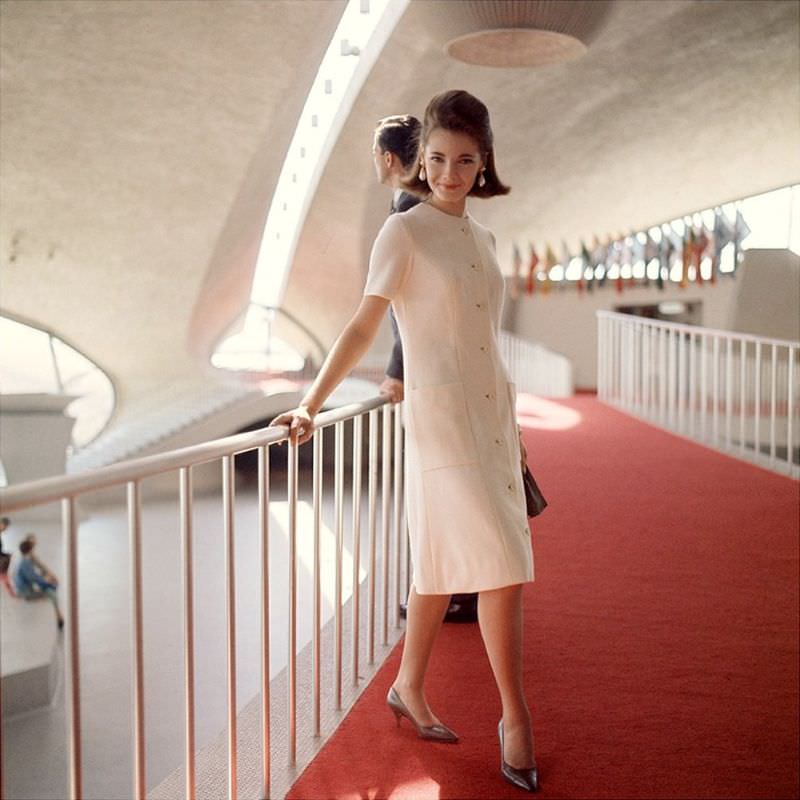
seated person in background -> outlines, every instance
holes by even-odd
[[[32,547],[29,556],[34,565],[39,571],[46,581],[57,586],[58,580],[54,572],[47,567],[39,558],[35,549],[37,542],[35,533],[27,533],[23,540],[30,542]]]
[[[47,580],[42,573],[31,556],[34,545],[27,537],[19,544],[21,558],[14,577],[15,588],[20,597],[27,600],[33,600],[46,597],[52,602],[56,615],[58,628],[62,630],[64,623],[56,595],[56,588],[57,584]]]

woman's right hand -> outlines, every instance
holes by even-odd
[[[303,444],[312,438],[315,427],[313,419],[306,406],[300,406],[277,416],[270,422],[269,427],[285,426],[289,425],[289,438],[291,442],[296,445]]]

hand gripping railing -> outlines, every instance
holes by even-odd
[[[798,378],[800,363],[800,343],[733,332],[652,320],[614,312],[598,311],[598,398],[660,426],[727,453],[794,477],[800,477]]]
[[[144,591],[141,563],[141,483],[145,478],[177,470],[179,476],[180,528],[182,541],[185,719],[185,796],[195,798],[194,599],[192,508],[192,467],[210,461],[221,461],[225,559],[227,645],[227,795],[237,798],[236,639],[234,536],[234,455],[248,451],[258,450],[258,517],[260,558],[261,682],[261,797],[270,797],[270,727],[269,580],[269,447],[287,440],[288,428],[266,428],[160,454],[131,460],[82,474],[45,479],[0,490],[0,508],[6,513],[61,500],[66,572],[66,682],[69,796],[76,800],[82,796],[81,717],[78,599],[78,548],[76,499],[92,491],[126,484],[131,559],[133,692],[133,796],[138,799],[146,797],[142,596]],[[353,512],[352,683],[358,684],[360,606],[361,487],[364,416],[368,418],[368,535],[369,539],[367,652],[370,665],[374,663],[377,583],[379,577],[382,591],[382,644],[388,644],[389,604],[394,605],[394,625],[400,627],[398,607],[409,586],[408,547],[403,548],[405,524],[401,503],[403,476],[401,406],[388,404],[380,397],[318,414],[313,441],[313,667],[313,735],[320,736],[321,682],[321,573],[320,542],[323,472],[323,428],[335,426],[335,491],[336,581],[334,619],[335,709],[342,709],[342,580],[344,533],[344,424],[353,420]],[[289,558],[288,741],[289,764],[294,766],[297,750],[297,618],[298,448],[290,444],[288,455]],[[382,440],[381,471],[382,529],[381,570],[378,574],[377,553],[378,435]],[[395,533],[394,570],[395,595],[390,603],[391,522]],[[405,559],[405,582],[401,583],[401,558]]]

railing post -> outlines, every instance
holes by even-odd
[[[68,598],[66,608],[66,617],[65,690],[67,729],[69,790],[71,800],[79,800],[83,797],[82,782],[81,701],[80,685],[79,600],[77,541],[78,531],[74,498],[69,497],[62,499],[62,527]]]
[[[133,797],[137,800],[146,800],[146,763],[144,731],[144,677],[141,546],[141,510],[140,485],[138,481],[130,481],[127,485],[127,498],[130,548],[130,570],[132,595],[131,618],[133,692]]]
[[[183,571],[184,639],[184,686],[185,720],[185,791],[187,800],[194,800],[196,789],[195,760],[195,699],[194,645],[193,548],[192,508],[193,504],[191,473],[191,467],[182,467],[179,472],[180,527],[181,531]]]
[[[353,687],[358,684],[359,661],[360,655],[360,559],[361,537],[361,506],[363,439],[363,415],[359,414],[354,420],[353,439],[353,491],[352,523],[353,527],[352,536],[353,583],[352,594],[352,677]]]
[[[288,758],[290,767],[296,763],[297,724],[297,512],[298,490],[298,446],[288,440],[288,473],[287,490],[289,525],[288,589],[289,595],[289,619],[288,634],[289,640],[287,669],[288,679],[289,729]]]
[[[371,666],[374,662],[375,616],[376,596],[375,575],[376,569],[376,546],[377,504],[376,500],[378,467],[377,460],[377,433],[378,413],[374,408],[369,414],[369,477],[368,500],[368,534],[369,556],[367,625],[368,647],[368,662]]]
[[[229,800],[235,800],[238,794],[237,767],[237,741],[236,648],[236,621],[234,510],[234,455],[227,455],[222,458],[223,513],[225,552],[226,590],[227,646],[227,706],[228,728],[227,744],[228,748],[228,792]]]
[[[789,361],[788,365],[787,386],[787,461],[790,469],[794,466],[793,438],[793,425],[794,399],[794,376],[795,348],[790,346],[788,349],[788,357]]]
[[[761,342],[756,340],[755,351],[754,384],[754,400],[755,404],[754,417],[754,447],[756,456],[760,457],[761,453],[760,436],[761,391]]]
[[[322,518],[323,449],[324,435],[323,429],[315,429],[313,436],[313,474],[312,479],[313,531],[313,641],[312,645],[313,655],[313,701],[314,735],[320,737],[321,713],[321,632],[322,628],[321,601],[321,562],[320,545]]]
[[[382,513],[382,643],[385,647],[388,643],[388,610],[390,593],[389,580],[390,573],[391,531],[390,525],[391,497],[391,407],[388,403],[382,407],[382,451],[381,455],[382,463],[381,488]]]
[[[335,530],[335,589],[334,604],[335,690],[335,709],[342,709],[342,651],[343,633],[342,606],[343,552],[343,501],[344,495],[343,486],[344,472],[343,461],[344,439],[343,422],[336,422],[335,427],[335,496],[334,500]]]
[[[270,714],[271,704],[270,681],[270,615],[269,592],[270,587],[269,570],[269,503],[270,497],[269,450],[267,446],[259,446],[258,451],[258,508],[260,563],[260,611],[261,633],[260,637],[261,663],[261,739],[262,797],[269,798],[271,794],[271,737]]]
[[[770,442],[769,455],[771,463],[774,463],[776,459],[776,412],[777,390],[777,345],[773,343],[772,346],[771,371],[770,400]]]

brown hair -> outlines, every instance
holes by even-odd
[[[375,142],[382,152],[389,152],[398,157],[406,170],[413,168],[416,162],[419,135],[422,124],[415,117],[408,115],[396,115],[379,120],[375,130]]]
[[[419,144],[417,163],[421,160],[428,137],[433,130],[438,129],[463,133],[475,140],[481,153],[485,167],[483,173],[485,180],[484,186],[478,186],[479,172],[474,185],[468,193],[469,196],[486,198],[510,193],[510,188],[501,182],[496,172],[493,147],[493,138],[488,109],[480,100],[464,90],[451,90],[436,95],[429,103],[426,109]],[[427,182],[419,179],[417,168],[410,176],[400,183],[405,190],[418,194],[425,195],[431,193]]]

